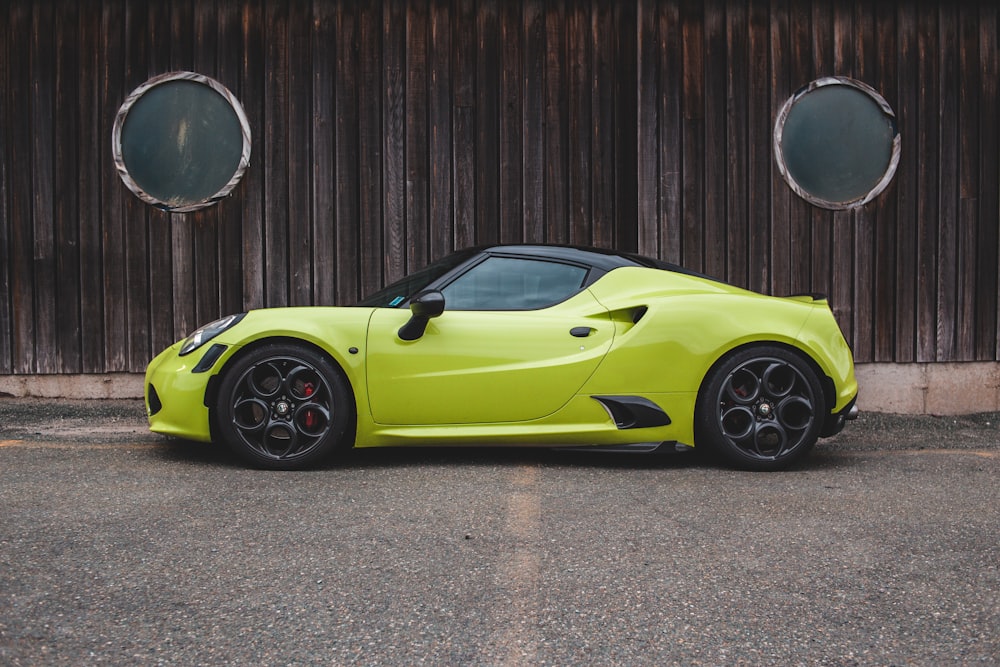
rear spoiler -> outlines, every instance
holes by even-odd
[[[827,295],[822,293],[817,293],[799,293],[785,296],[785,298],[802,301],[811,301],[816,302],[827,301],[828,299]]]

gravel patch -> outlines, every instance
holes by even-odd
[[[68,441],[87,443],[154,441],[161,438],[149,431],[143,400],[61,400],[30,398],[0,398],[0,440]]]

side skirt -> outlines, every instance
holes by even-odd
[[[684,452],[692,450],[692,446],[674,441],[665,441],[663,442],[633,443],[634,444],[555,447],[551,449],[559,451],[588,452],[634,454],[648,454],[671,451],[676,452]]]

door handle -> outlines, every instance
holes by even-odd
[[[595,331],[593,328],[586,326],[578,326],[580,327],[575,327],[570,330],[570,334],[575,337],[584,338],[589,336]]]

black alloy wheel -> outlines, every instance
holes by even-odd
[[[782,469],[804,456],[816,443],[826,413],[825,400],[816,371],[795,353],[780,347],[766,346],[741,350],[723,360],[712,372],[699,397],[696,415],[696,438],[729,464],[742,469],[766,471]]]

